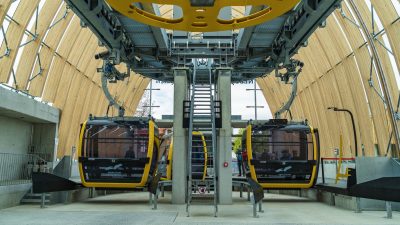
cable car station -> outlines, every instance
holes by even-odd
[[[395,0],[210,0],[0,0],[1,39],[0,60],[0,224],[196,224],[200,223],[259,224],[396,224],[400,216],[400,140],[399,125],[400,55],[399,34],[400,3]],[[244,102],[254,109],[254,116],[249,118],[236,108]],[[254,96],[239,94],[239,88],[253,86]],[[257,92],[264,97],[267,107],[257,104]],[[154,101],[159,101],[163,106],[154,106]]]

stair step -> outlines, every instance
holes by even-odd
[[[196,194],[192,193],[192,197],[191,201],[193,204],[193,201],[210,201],[211,199],[213,202],[215,197],[217,197],[213,194],[203,193],[205,194]]]
[[[28,193],[23,197],[40,197],[43,195],[39,193]],[[43,194],[45,195],[45,197],[47,197],[52,196],[50,195],[52,194],[48,193]]]
[[[215,140],[213,140],[214,136],[211,132],[216,131],[215,126],[214,102],[213,101],[214,96],[212,91],[216,89],[212,85],[208,84],[210,80],[205,80],[199,81],[195,76],[192,86],[192,93],[191,100],[192,98],[191,118],[190,130],[203,132],[205,140],[196,140],[192,139],[191,146],[192,148],[203,149],[203,148],[207,149],[207,153],[201,152],[190,152],[189,159],[190,168],[192,169],[191,174],[187,176],[189,177],[191,182],[188,197],[188,207],[192,204],[214,205],[216,197],[216,193],[214,191],[216,190],[215,181],[213,177],[215,169],[213,164],[215,155],[214,150]],[[204,193],[200,194],[198,188],[207,188]],[[207,174],[204,174],[205,167],[207,170]],[[206,176],[207,180],[204,180],[204,176]],[[205,160],[205,155],[206,153],[207,160]],[[210,70],[210,74],[210,79],[212,75]],[[203,146],[205,142],[207,146]]]
[[[199,167],[204,168],[204,164],[202,164],[192,163],[192,167]],[[196,171],[192,171],[192,173],[204,173],[202,171],[200,172]],[[192,162],[194,160],[202,160],[200,159],[192,158]]]

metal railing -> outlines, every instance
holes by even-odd
[[[4,153],[0,153],[0,186],[14,185],[18,184],[31,183],[32,172],[49,172],[48,164],[46,160],[37,155],[33,154],[22,154]]]
[[[337,183],[336,179],[337,177],[338,172],[342,171],[346,171],[346,168],[355,168],[355,159],[354,157],[348,158],[344,158],[330,157],[332,158],[326,157],[321,157],[320,164],[321,173],[322,179],[322,183],[325,184],[330,184]],[[338,163],[341,158],[342,162],[340,166],[339,163]]]

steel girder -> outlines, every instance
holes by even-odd
[[[200,58],[212,58],[212,68],[225,67],[232,67],[232,82],[241,82],[267,75],[279,66],[286,65],[290,66],[291,59],[302,46],[306,46],[309,37],[319,26],[324,26],[327,18],[340,4],[341,0],[303,0],[289,12],[271,21],[252,27],[241,29],[238,34],[233,32],[211,33],[206,33],[195,36],[187,32],[178,32],[168,33],[163,29],[150,26],[132,20],[116,12],[103,0],[65,0],[71,8],[81,19],[82,24],[92,30],[99,40],[108,50],[105,59],[117,64],[124,62],[135,72],[147,77],[161,81],[168,82],[173,82],[172,68],[182,66],[193,67],[193,59]],[[150,4],[138,4],[142,9],[155,14],[159,14],[157,6]],[[250,8],[247,13],[257,9]]]

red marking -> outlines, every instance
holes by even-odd
[[[226,167],[228,167],[228,162],[224,162],[223,166]]]
[[[198,190],[200,194],[204,194],[206,192],[206,188],[204,187],[199,187]]]

